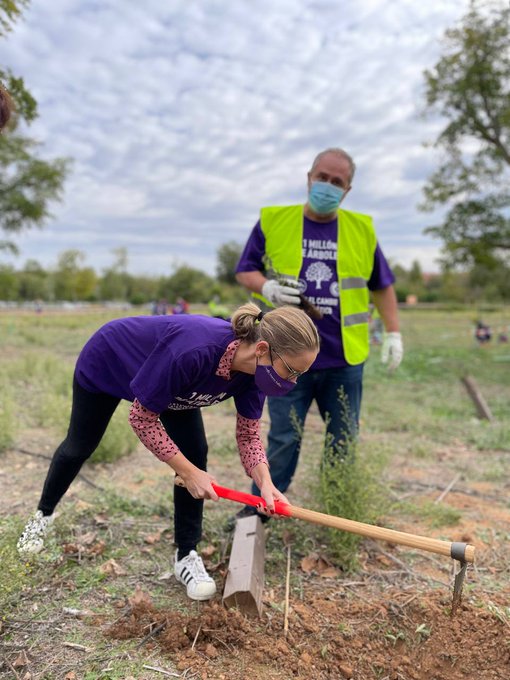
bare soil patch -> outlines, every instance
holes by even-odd
[[[243,680],[253,677],[268,680],[299,678],[371,680],[508,680],[510,676],[510,616],[509,563],[510,513],[504,480],[488,481],[477,475],[490,456],[505,456],[504,452],[479,452],[453,445],[438,448],[430,458],[416,459],[400,454],[392,459],[388,488],[394,496],[417,504],[434,503],[456,473],[452,466],[461,455],[465,472],[442,502],[460,512],[460,520],[450,527],[429,525],[424,517],[400,515],[383,522],[400,530],[439,538],[473,542],[479,551],[476,566],[469,568],[462,606],[453,619],[450,615],[454,563],[446,559],[365,540],[361,546],[359,572],[349,575],[336,563],[336,577],[322,577],[318,570],[303,569],[303,559],[315,550],[329,560],[327,546],[311,538],[307,545],[293,544],[288,636],[283,631],[285,568],[284,546],[268,560],[263,617],[255,620],[223,608],[220,596],[208,604],[190,603],[173,577],[160,578],[169,569],[173,551],[170,515],[154,514],[133,519],[127,515],[122,527],[94,515],[98,487],[115,488],[121,497],[142,502],[168,490],[168,508],[171,504],[171,478],[159,462],[141,447],[134,454],[111,465],[86,466],[60,508],[85,511],[73,534],[60,541],[60,557],[48,567],[44,588],[26,588],[15,616],[11,612],[0,629],[0,648],[5,662],[0,667],[0,678],[32,680],[152,679],[165,677],[161,670],[182,678]],[[14,449],[0,458],[0,516],[26,516],[35,506],[49,460],[28,455]],[[220,482],[246,490],[249,483],[235,457],[221,453],[221,438],[232,435],[235,421],[229,414],[211,412],[205,414],[207,432],[213,443],[209,466]],[[228,535],[220,539],[222,521],[240,507],[223,501],[207,505],[205,547],[216,540],[217,551],[203,553],[221,592],[228,564]],[[30,430],[18,444],[19,449],[49,457],[53,450],[44,431]],[[310,506],[306,480],[310,463],[303,462],[294,486],[293,503]],[[103,569],[128,532],[135,535],[114,560],[121,572]],[[266,531],[273,552],[281,526],[270,522]],[[323,431],[316,412],[308,423],[311,434]],[[81,592],[84,564],[92,585]],[[292,536],[296,520],[287,520],[286,527]],[[69,615],[70,602],[83,615]],[[83,536],[93,532],[93,541],[87,544]]]

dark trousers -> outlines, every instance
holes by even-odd
[[[92,393],[84,389],[74,379],[72,410],[67,436],[54,453],[47,475],[38,507],[45,515],[52,514],[56,506],[65,493],[85,462],[97,448],[120,399],[103,393]],[[205,471],[207,460],[207,443],[200,409],[179,411],[165,411],[160,415],[160,419],[167,433],[177,445],[186,458],[199,468]],[[184,487],[174,487],[174,530],[175,542],[180,549],[194,549],[201,538],[203,507],[203,500],[194,499]]]
[[[297,468],[306,416],[314,399],[317,403],[321,417],[327,423],[325,445],[340,456],[345,455],[349,441],[355,439],[358,429],[362,395],[363,364],[338,368],[311,370],[300,376],[295,387],[285,397],[268,397],[268,407],[270,418],[267,454],[273,483],[283,494],[288,488]],[[252,493],[258,494],[257,486],[252,484]]]

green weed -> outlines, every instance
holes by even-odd
[[[510,451],[510,423],[506,415],[504,420],[492,422],[482,421],[475,421],[468,430],[467,441],[475,446],[480,450],[495,450]]]
[[[26,588],[31,579],[33,571],[33,565],[30,560],[21,558],[16,549],[16,544],[22,529],[21,522],[8,519],[0,519],[0,561],[1,567],[0,590],[0,611],[3,612],[12,604],[16,602],[19,594]]]
[[[355,437],[352,430],[345,435],[345,441],[335,449],[330,438],[325,448],[319,475],[319,493],[323,510],[327,514],[366,523],[373,523],[382,512],[384,495],[376,477],[374,466],[383,465],[383,458],[372,457],[370,463],[357,450]],[[335,529],[327,529],[327,537],[329,549],[334,556],[341,561],[344,570],[350,571],[357,567],[357,549],[362,537],[356,534]],[[349,408],[345,395],[339,394],[339,408],[343,410],[346,416],[345,421],[349,422]]]

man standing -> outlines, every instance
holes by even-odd
[[[345,455],[347,445],[357,433],[362,395],[363,366],[369,352],[369,291],[383,322],[385,331],[382,347],[382,361],[394,369],[399,365],[403,355],[393,275],[379,246],[370,217],[338,208],[351,189],[355,168],[352,158],[342,149],[330,148],[317,155],[308,174],[308,201],[303,205],[264,208],[247,242],[236,269],[236,280],[250,291],[263,309],[289,304],[302,305],[303,296],[318,309],[322,317],[315,320],[321,340],[320,353],[308,373],[299,377],[296,388],[284,397],[269,397],[268,404],[270,423],[267,453],[274,485],[282,492],[287,491],[297,466],[304,422],[312,401],[316,400],[321,416],[327,425],[327,443],[340,455]]]

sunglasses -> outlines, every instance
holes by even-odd
[[[269,347],[270,356],[271,360],[271,364],[273,364],[273,360],[272,353],[274,353],[282,362],[289,373],[286,379],[289,380],[293,378],[298,378],[307,371],[299,371],[292,368],[283,358],[277,351]]]

